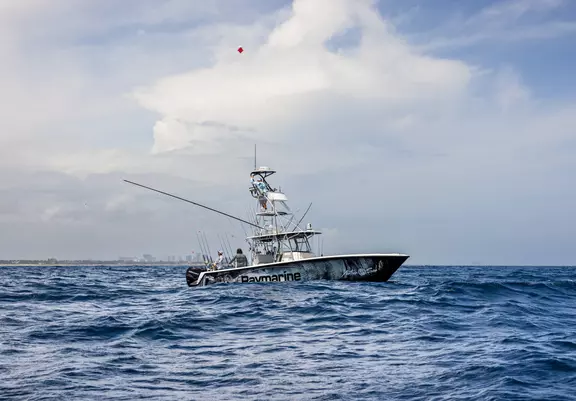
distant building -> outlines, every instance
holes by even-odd
[[[144,261],[149,262],[153,262],[157,259],[156,258],[149,254],[144,254],[143,257]]]

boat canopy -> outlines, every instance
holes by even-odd
[[[277,233],[272,230],[268,230],[273,232],[271,232],[260,235],[250,236],[246,239],[262,242],[281,241],[285,241],[293,239],[298,239],[307,238],[316,235],[322,234],[322,232],[313,230],[300,231],[280,232]]]
[[[251,175],[261,175],[265,177],[266,177],[275,173],[276,173],[276,171],[271,169],[270,168],[265,166],[261,166],[261,167],[254,169],[251,173]]]

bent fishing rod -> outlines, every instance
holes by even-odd
[[[228,217],[242,222],[261,229],[264,228],[255,224],[239,218],[226,213],[192,201],[172,194],[162,191],[140,184],[127,180],[122,180],[133,185],[141,187],[161,194],[166,195],[185,202],[201,207]]]

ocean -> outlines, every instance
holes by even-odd
[[[402,266],[388,283],[360,283],[338,282],[222,284],[193,289],[186,286],[185,267],[0,267],[0,400],[456,400],[576,400],[576,268],[564,267],[482,267]]]

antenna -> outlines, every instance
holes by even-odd
[[[256,156],[256,144],[254,144],[254,169],[255,171],[257,167]]]

